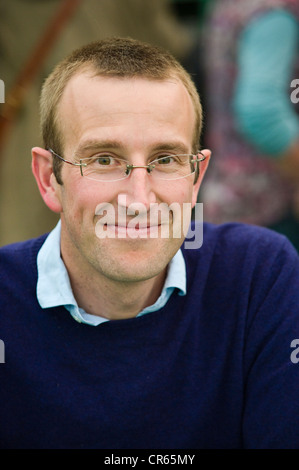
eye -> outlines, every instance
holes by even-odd
[[[88,164],[89,168],[92,168],[96,170],[101,169],[111,169],[115,168],[119,166],[123,166],[123,160],[117,158],[109,154],[100,154],[92,156],[88,160]]]
[[[168,165],[174,162],[174,157],[167,155],[165,156],[159,157],[157,161],[158,161],[159,164],[164,165]]]
[[[104,156],[100,156],[94,157],[94,163],[96,163],[100,165],[101,166],[108,166],[112,165],[116,163],[115,159],[111,156],[107,155],[102,155]]]

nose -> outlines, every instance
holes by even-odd
[[[156,201],[156,196],[154,188],[154,182],[151,173],[149,173],[146,166],[134,166],[131,170],[130,174],[126,180],[124,180],[126,185],[126,189],[125,193],[127,197],[127,204],[136,206],[136,210],[139,211],[139,207],[145,207],[147,211],[150,209],[150,205]]]

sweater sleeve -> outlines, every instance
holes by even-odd
[[[275,157],[284,152],[299,136],[299,119],[290,98],[291,92],[290,83],[295,77],[291,77],[294,58],[298,52],[299,26],[295,18],[287,12],[282,10],[278,10],[266,14],[259,18],[252,21],[242,32],[239,43],[237,59],[239,71],[233,102],[234,113],[240,129],[247,139],[251,142],[262,152],[270,156]]]
[[[299,260],[295,251],[287,241],[281,248],[265,246],[262,265],[258,264],[254,277],[254,284],[250,304],[244,353],[244,389],[245,405],[243,417],[243,436],[245,448],[259,448],[263,449],[272,448],[294,449],[299,447],[299,353],[299,296],[298,291],[299,269]]]

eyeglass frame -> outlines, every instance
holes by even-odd
[[[150,162],[148,165],[131,165],[133,164],[126,165],[126,171],[130,171],[125,176],[125,177],[118,180],[99,180],[87,178],[96,181],[102,181],[111,182],[120,181],[129,177],[133,169],[138,168],[142,168],[147,169],[148,174],[152,174],[151,173],[155,167],[151,168]],[[82,167],[86,167],[89,165],[81,161],[85,159],[80,159],[80,163],[73,162],[65,159],[58,154],[52,149],[48,147],[48,151],[53,155],[57,157],[64,162],[70,164],[74,166],[79,166],[80,170],[81,176],[84,177]],[[203,161],[207,158],[199,149],[197,154],[180,154],[181,155],[186,155],[191,156],[196,158],[189,163],[199,163]],[[173,180],[185,178],[193,174],[198,175],[197,168],[198,170],[198,165],[193,173],[178,178],[174,178]],[[203,158],[197,158],[198,153],[201,154]],[[166,156],[173,157],[177,155],[168,155]],[[87,160],[91,157],[86,157]],[[154,162],[159,159],[158,157]],[[166,158],[164,156],[160,158]]]

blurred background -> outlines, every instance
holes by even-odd
[[[202,99],[205,117],[202,146],[212,149],[212,161],[198,199],[204,202],[204,219],[215,223],[228,222],[245,222],[267,226],[286,234],[299,250],[299,193],[297,189],[299,178],[299,125],[297,105],[291,101],[291,81],[299,76],[299,0],[8,0],[0,0],[0,78],[5,82],[5,103],[0,105],[0,245],[34,237],[51,230],[58,219],[43,203],[31,172],[31,147],[42,145],[39,128],[39,94],[43,81],[59,60],[76,48],[86,43],[109,36],[129,36],[161,46],[173,53],[192,75]]]

